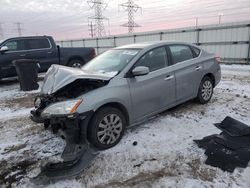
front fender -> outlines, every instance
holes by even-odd
[[[83,97],[83,103],[78,107],[77,112],[80,113],[91,110],[95,111],[99,109],[102,106],[109,103],[118,103],[125,107],[128,113],[129,117],[129,119],[133,119],[132,116],[131,111],[132,113],[132,107],[129,88],[127,84],[125,84],[126,80],[124,80],[123,84],[120,84],[116,86],[110,86],[108,85],[92,91],[81,96],[82,99]]]

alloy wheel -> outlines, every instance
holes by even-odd
[[[80,68],[82,66],[81,63],[76,62],[72,64],[72,67],[75,68]]]
[[[202,93],[202,98],[206,101],[210,99],[212,94],[213,87],[212,83],[208,80],[207,80],[203,83],[202,88],[202,90],[201,95]]]
[[[122,131],[122,127],[123,127],[121,118],[118,115],[114,114],[110,114],[106,116],[100,121],[100,122],[98,126],[97,137],[100,143],[107,145],[113,144],[119,138]]]

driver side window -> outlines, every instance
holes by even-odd
[[[167,66],[168,64],[167,54],[166,51],[165,47],[161,47],[152,50],[148,52],[143,56],[140,59],[136,64],[135,67],[142,66],[148,67],[150,71],[151,72],[156,70],[161,69]]]
[[[3,46],[7,46],[9,51],[13,51],[26,50],[25,45],[25,44],[24,40],[9,40],[11,41],[7,41]]]

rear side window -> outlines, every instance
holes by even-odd
[[[43,38],[39,39],[30,39],[26,40],[28,41],[28,46],[30,50],[37,49],[43,49],[50,48],[50,44],[48,40],[49,39]]]
[[[169,46],[173,59],[173,62],[174,64],[188,60],[193,58],[193,53],[190,47],[185,45],[173,45]]]
[[[148,52],[143,56],[140,59],[136,64],[135,66],[137,67],[140,66],[145,66],[149,68],[150,72],[166,67],[168,64],[167,54],[166,51],[165,47],[159,47],[161,48],[157,48]]]
[[[3,46],[7,46],[9,50],[10,51],[14,51],[27,50],[25,46],[25,41],[23,40],[9,40],[11,41],[7,41],[4,45],[3,43]]]

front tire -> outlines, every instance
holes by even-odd
[[[67,65],[70,67],[77,68],[81,68],[84,64],[84,62],[82,60],[78,59],[73,59],[72,61],[71,59]]]
[[[89,140],[93,145],[99,149],[107,149],[112,147],[116,145],[121,139],[124,133],[124,132],[126,125],[126,120],[124,114],[119,110],[115,108],[111,107],[104,107],[97,111],[94,115],[89,125],[89,132],[88,136]]]
[[[208,103],[212,97],[213,93],[213,84],[212,79],[206,76],[206,77],[203,78],[201,82],[199,87],[197,99],[199,103],[204,104]]]

